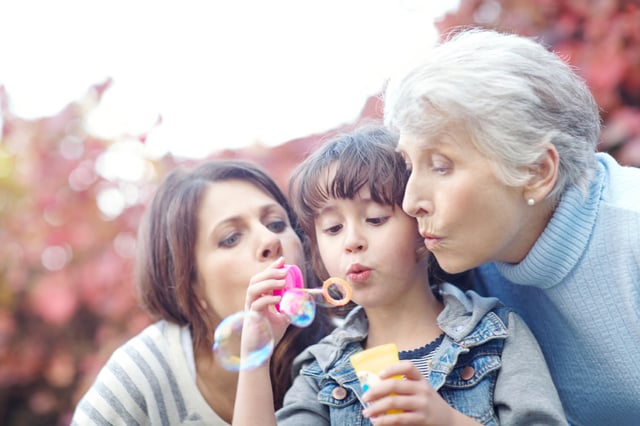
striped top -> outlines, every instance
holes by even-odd
[[[430,371],[431,361],[436,350],[442,342],[445,333],[443,333],[433,341],[419,348],[407,351],[399,351],[399,360],[410,360],[419,370],[424,378],[428,380]]]
[[[163,320],[151,325],[116,350],[97,376],[95,381],[79,402],[72,418],[71,425],[111,425],[115,424],[138,425],[200,425],[229,426],[210,407],[198,389],[194,375],[190,365],[194,364],[193,355],[185,353],[181,340],[181,327]]]

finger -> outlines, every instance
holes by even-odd
[[[272,279],[283,280],[286,278],[287,270],[283,268],[279,268],[267,267],[266,269],[252,276],[249,283],[249,287],[253,286],[261,282]]]
[[[259,312],[267,310],[271,306],[278,304],[281,300],[281,296],[276,296],[265,294],[260,297],[250,302],[249,307],[248,305],[248,310],[258,311]],[[274,309],[274,313],[278,313],[275,311]]]
[[[389,413],[396,413],[400,411],[409,411],[407,404],[402,400],[408,397],[395,395],[387,395],[369,403],[363,411],[363,417],[372,418],[387,415],[392,415]]]
[[[390,378],[396,376],[402,376],[409,380],[420,380],[424,378],[421,373],[414,363],[408,360],[404,360],[393,364],[387,368],[382,371],[379,375],[381,379],[385,379]]]
[[[373,425],[379,426],[386,425],[422,425],[426,424],[423,416],[418,413],[410,412],[401,412],[403,413],[387,414],[383,414],[379,416],[375,417],[370,417],[369,419]]]
[[[271,294],[273,290],[278,289],[283,289],[286,283],[284,278],[279,278],[270,278],[266,279],[250,284],[247,290],[247,296],[252,300],[256,299],[266,294]]]
[[[424,378],[421,377],[417,380],[411,380],[391,378],[380,380],[379,382],[371,384],[368,390],[363,396],[363,401],[368,402],[372,402],[390,395],[403,395],[407,396],[418,395],[423,395],[428,396],[430,393],[435,392],[429,384]]]

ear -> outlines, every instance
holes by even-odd
[[[528,182],[524,188],[524,196],[525,200],[533,199],[536,202],[540,202],[545,199],[555,186],[557,180],[560,160],[559,155],[554,145],[546,142],[544,151],[536,164],[531,166],[530,171],[532,175]]]

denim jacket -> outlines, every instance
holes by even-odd
[[[506,424],[511,425],[567,425],[559,398],[538,345],[527,327],[516,314],[501,306],[497,299],[482,297],[472,291],[464,293],[453,285],[443,284],[441,292],[445,308],[438,317],[438,324],[446,335],[433,356],[429,382],[451,406],[480,423],[490,425]],[[363,309],[357,307],[346,318],[344,324],[318,343],[309,347],[295,359],[293,368],[296,377],[284,400],[284,407],[277,412],[278,425],[370,425],[370,421],[362,416],[362,390],[357,377],[349,361],[350,355],[363,350],[362,343],[367,336],[368,322]]]

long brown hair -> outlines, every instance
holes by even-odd
[[[286,211],[293,229],[302,237],[298,222],[286,198],[276,183],[257,165],[242,160],[217,160],[204,163],[193,169],[179,168],[172,171],[159,186],[139,228],[138,244],[139,250],[136,266],[136,279],[139,298],[143,307],[156,319],[164,319],[180,325],[189,325],[196,348],[213,344],[213,332],[208,325],[206,312],[199,302],[199,297],[193,285],[196,281],[198,267],[195,255],[195,247],[198,231],[198,211],[206,190],[211,183],[229,180],[242,180],[251,183],[273,197]],[[284,394],[292,382],[291,366],[293,359],[302,349],[315,342],[328,332],[329,321],[325,318],[325,311],[319,308],[316,320],[307,328],[290,327],[275,349],[271,361],[271,368],[275,407],[280,408]],[[314,280],[314,274],[306,274],[308,280]]]

